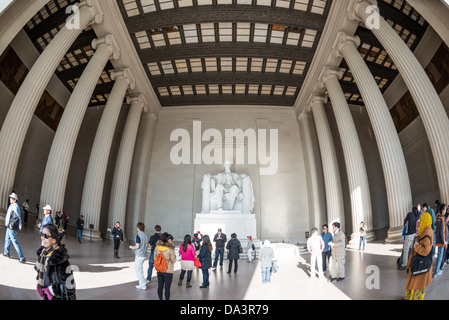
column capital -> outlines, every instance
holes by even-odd
[[[134,95],[131,95],[127,97],[127,104],[131,104],[136,103],[140,104],[142,107],[144,112],[147,112],[148,110],[148,103],[144,95],[142,94],[138,94]]]
[[[95,50],[102,44],[109,46],[112,48],[113,52],[111,56],[112,59],[117,60],[120,56],[120,48],[113,34],[108,34],[108,35],[93,40],[92,43],[92,48]]]
[[[123,69],[113,70],[115,71],[111,72],[111,78],[114,82],[118,77],[122,77],[127,80],[129,84],[129,87],[132,91],[135,87],[136,80],[132,72],[129,68],[125,68]]]
[[[357,36],[353,36],[349,35],[342,31],[339,31],[337,35],[336,39],[333,45],[332,46],[332,50],[335,57],[342,57],[343,55],[341,52],[341,48],[345,43],[349,42],[353,42],[353,43],[356,48],[359,47],[359,46],[361,42],[359,37]]]
[[[348,16],[349,20],[356,20],[364,22],[359,16],[358,11],[360,9],[364,7],[362,6],[365,6],[365,10],[364,8],[365,11],[367,6],[374,6],[378,7],[378,5],[377,0],[350,0],[347,8]]]
[[[80,9],[82,6],[86,6],[93,10],[94,14],[94,18],[91,24],[95,23],[98,24],[102,23],[104,15],[104,13],[99,2],[99,0],[85,0],[75,5],[77,5]]]
[[[319,93],[312,92],[309,97],[309,98],[307,102],[308,111],[310,112],[313,111],[313,105],[318,102],[320,102],[323,104],[327,103],[328,101],[327,97]]]
[[[322,89],[326,88],[326,81],[331,77],[335,77],[339,81],[342,77],[344,73],[345,69],[341,68],[337,68],[325,66],[320,74],[318,78],[318,86]]]

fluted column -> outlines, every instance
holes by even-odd
[[[112,72],[111,77],[115,82],[99,124],[90,156],[85,178],[81,206],[81,214],[84,215],[86,227],[93,223],[92,240],[101,240],[99,228],[101,208],[105,177],[113,137],[125,95],[129,86],[132,90],[135,86],[135,80],[129,68]]]
[[[364,102],[373,128],[380,154],[386,186],[389,214],[389,228],[387,242],[393,242],[402,240],[402,234],[403,220],[412,207],[412,198],[409,178],[405,160],[401,144],[395,127],[388,108],[378,86],[364,61],[356,48],[360,44],[360,39],[340,32],[333,47],[335,55],[344,57],[353,75]]]
[[[408,88],[420,115],[430,144],[436,168],[440,194],[440,199],[449,199],[449,158],[444,151],[449,150],[449,120],[444,107],[434,87],[425,71],[413,53],[391,26],[383,19],[383,18],[379,18],[379,27],[371,30],[390,56]],[[367,9],[371,4],[376,4],[376,1],[356,0],[352,0],[349,15],[350,18],[366,21],[370,15]]]
[[[50,204],[55,211],[59,211],[63,209],[64,198],[68,174],[73,152],[78,134],[87,108],[92,95],[105,66],[109,59],[118,59],[120,52],[118,45],[112,35],[108,35],[105,37],[93,40],[92,47],[96,51],[86,67],[73,92],[69,100],[65,109],[51,147],[44,175],[43,184],[41,194],[40,203]]]
[[[368,178],[361,146],[356,128],[348,105],[339,81],[343,74],[342,70],[325,68],[320,83],[321,87],[326,87],[331,101],[340,135],[346,166],[350,193],[352,217],[352,225],[353,229],[352,238],[357,240],[359,236],[359,227],[362,220],[367,227],[368,236],[371,241],[374,237],[372,218],[372,210],[370,192]]]
[[[323,224],[327,222],[326,206],[324,201],[325,197],[323,181],[323,178],[321,174],[322,170],[320,166],[321,160],[318,155],[318,151],[314,152],[314,150],[318,145],[314,136],[311,135],[317,131],[313,122],[313,115],[305,108],[303,112],[298,117],[299,125],[302,130],[300,132],[301,136],[304,136],[304,140],[303,144],[307,178],[309,194],[308,196],[309,200],[309,229],[315,227],[320,228]]]
[[[334,222],[340,222],[342,230],[345,230],[345,223],[344,210],[341,181],[336,153],[330,128],[324,107],[324,103],[328,100],[323,96],[319,96],[312,94],[310,101],[310,106],[314,116],[315,124],[318,136],[320,150],[323,168],[327,208],[327,215],[329,226]]]
[[[99,4],[98,0],[89,0],[78,3],[80,28],[71,28],[63,27],[45,49],[34,64],[17,93],[10,107],[0,132],[0,150],[2,150],[2,155],[0,158],[0,199],[7,199],[13,187],[15,176],[20,155],[27,132],[38,103],[42,95],[57,67],[63,57],[79,35],[87,26],[93,23],[101,23],[103,17],[103,13]],[[6,213],[6,201],[0,201],[0,219]]]
[[[118,154],[114,174],[110,200],[109,210],[108,225],[110,226],[114,225],[116,221],[120,221],[123,225],[125,221],[129,182],[132,162],[136,140],[142,112],[148,110],[148,104],[144,96],[142,94],[128,97],[127,103],[131,105],[125,126]]]

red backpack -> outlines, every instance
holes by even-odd
[[[164,273],[167,271],[168,267],[165,257],[163,256],[163,252],[160,252],[156,257],[153,265],[157,272]]]

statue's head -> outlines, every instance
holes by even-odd
[[[226,172],[230,172],[231,167],[232,163],[231,161],[227,160],[224,162],[224,167]]]

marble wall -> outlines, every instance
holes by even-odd
[[[193,120],[201,120],[202,132],[209,128],[218,129],[225,137],[225,129],[257,129],[266,129],[268,142],[270,129],[278,129],[278,169],[275,175],[259,175],[260,163],[250,164],[245,159],[245,164],[233,164],[232,171],[249,175],[252,179],[256,201],[254,211],[257,221],[258,238],[296,243],[304,241],[305,232],[309,229],[308,199],[301,140],[299,135],[298,124],[292,109],[283,107],[237,106],[212,107],[166,108],[160,113],[157,125],[152,153],[146,199],[145,222],[147,229],[152,229],[156,224],[160,224],[164,230],[172,234],[179,241],[185,234],[192,233],[195,214],[201,212],[202,201],[201,184],[204,174],[209,173],[213,174],[224,171],[223,164],[186,164],[174,165],[170,158],[171,149],[179,142],[169,141],[172,131],[179,128],[186,129],[193,140]],[[202,142],[203,149],[210,142]]]

